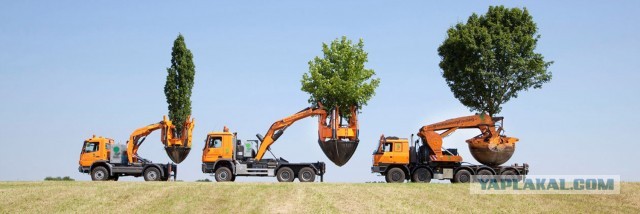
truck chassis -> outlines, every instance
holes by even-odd
[[[177,176],[177,165],[171,163],[165,164],[153,163],[149,162],[137,163],[130,165],[110,163],[106,161],[97,161],[89,167],[83,167],[81,166],[77,169],[82,173],[87,173],[91,175],[92,180],[97,181],[103,181],[110,180],[117,181],[120,176],[131,176],[138,177],[143,176],[146,181],[167,181],[173,176],[175,181]]]
[[[384,176],[387,182],[401,182],[405,180],[409,180],[413,182],[430,182],[431,179],[446,180],[451,180],[452,183],[464,183],[473,182],[471,175],[483,176],[501,175],[511,179],[516,179],[521,180],[529,173],[529,166],[525,163],[521,165],[515,164],[508,166],[493,166],[479,165],[464,163],[466,164],[456,163],[446,164],[434,162],[428,162],[426,163],[410,164],[406,165],[392,164],[387,165],[373,166],[371,169],[372,173],[378,173]]]
[[[320,176],[320,181],[323,182],[323,176],[325,172],[326,166],[324,162],[308,163],[291,163],[282,158],[277,159],[263,159],[259,161],[251,160],[243,161],[227,159],[214,162],[204,162],[202,165],[202,169],[203,173],[213,173],[215,177],[216,181],[222,182],[227,181],[234,181],[236,176],[278,177],[277,178],[279,182],[293,182],[297,177],[300,182],[314,182],[316,176]]]

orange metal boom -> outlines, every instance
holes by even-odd
[[[478,128],[483,133],[466,141],[470,144],[483,142],[488,144],[488,148],[492,151],[499,151],[507,147],[513,148],[513,144],[519,139],[502,136],[499,134],[503,127],[496,129],[495,125],[497,121],[501,121],[503,117],[493,117],[493,118],[486,114],[481,114],[479,115],[475,115],[456,118],[424,126],[420,129],[418,135],[428,146],[432,155],[435,155],[435,159],[431,161],[456,162],[461,162],[462,158],[458,155],[452,156],[442,154],[442,139],[458,129]],[[444,131],[444,132],[438,133],[435,131]]]
[[[288,127],[297,121],[312,116],[319,116],[318,123],[318,130],[319,140],[323,141],[341,139],[357,139],[357,123],[355,107],[352,108],[352,116],[349,122],[349,127],[340,127],[339,122],[340,122],[339,111],[338,109],[333,109],[329,123],[327,125],[327,119],[329,115],[320,102],[317,106],[306,108],[292,115],[274,122],[266,133],[264,137],[259,134],[257,136],[261,142],[261,143],[255,158],[257,160],[261,160],[270,147],[283,133],[286,129]]]

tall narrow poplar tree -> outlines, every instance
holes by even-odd
[[[194,84],[195,68],[193,61],[193,56],[191,52],[187,47],[184,41],[184,38],[180,33],[174,42],[172,52],[171,67],[167,68],[167,75],[164,90],[168,104],[169,118],[173,121],[176,128],[176,134],[179,135],[182,133],[183,123],[191,113],[191,99],[192,89]]]

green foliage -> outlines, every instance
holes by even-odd
[[[310,94],[309,103],[313,104],[320,102],[329,110],[337,106],[340,110],[343,117],[349,117],[349,110],[351,106],[357,106],[358,110],[368,102],[374,94],[380,82],[380,78],[372,78],[375,74],[374,70],[365,68],[364,65],[368,60],[368,54],[363,50],[364,44],[361,38],[357,44],[354,44],[344,36],[340,39],[336,39],[329,45],[322,43],[323,58],[316,57],[309,62],[309,72],[304,74],[301,81],[302,85],[302,90]]]
[[[186,46],[183,35],[179,34],[173,45],[172,52],[171,67],[167,68],[167,75],[164,90],[168,104],[169,118],[173,121],[176,128],[176,133],[178,136],[182,133],[183,123],[191,113],[191,97],[195,74],[195,66],[193,62],[193,56],[190,50]]]
[[[532,88],[541,88],[542,84],[551,80],[552,74],[546,70],[554,62],[550,61],[545,62],[542,55],[534,52],[538,40],[541,36],[536,34],[538,28],[532,17],[526,9],[513,8],[509,9],[502,6],[491,6],[485,15],[478,16],[474,13],[468,18],[467,23],[459,23],[447,31],[448,36],[439,48],[438,52],[442,59],[439,65],[443,71],[442,75],[456,98],[473,111],[485,112],[493,115],[501,111],[501,105],[513,98],[517,98],[518,92]]]
[[[47,177],[43,180],[48,181],[76,181],[68,176],[64,176],[66,177]]]

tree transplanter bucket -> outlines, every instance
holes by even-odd
[[[179,147],[173,146],[175,147],[165,147],[167,154],[172,161],[177,164],[182,162],[188,155],[191,149],[192,148],[186,147]]]
[[[325,154],[332,162],[338,166],[342,166],[348,162],[356,150],[360,140],[352,141],[329,140],[325,141],[319,140],[318,142],[322,150]]]
[[[479,162],[485,165],[492,166],[497,166],[502,164],[508,161],[512,156],[515,150],[515,145],[510,145],[503,148],[497,151],[493,151],[489,148],[488,143],[470,143],[468,144],[470,152],[475,159]]]

